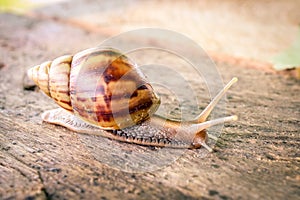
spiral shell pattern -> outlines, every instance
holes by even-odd
[[[45,94],[54,99],[57,104],[63,108],[73,113],[85,121],[104,129],[119,129],[129,127],[147,120],[157,109],[160,103],[159,99],[153,90],[152,86],[148,83],[145,77],[135,64],[127,57],[115,49],[107,48],[92,48],[78,53],[73,56],[68,55],[57,58],[51,62],[45,62],[28,70],[28,75],[39,87]]]

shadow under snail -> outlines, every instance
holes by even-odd
[[[225,122],[237,120],[237,116],[232,116],[206,121],[213,108],[224,95],[227,91],[238,79],[234,77],[217,95],[202,112],[202,113],[193,120],[189,121],[183,121],[167,119],[154,113],[160,104],[160,100],[149,83],[134,62],[117,50],[110,48],[102,48],[96,47],[79,52],[73,56],[69,55],[59,57],[52,61],[47,61],[28,70],[28,75],[39,87],[44,93],[53,99],[61,108],[47,111],[42,114],[42,119],[46,122],[63,126],[73,131],[81,133],[97,135],[121,141],[143,145],[179,148],[199,148],[202,146],[211,151],[213,150],[205,144],[209,136],[206,132],[206,129],[214,125],[220,124]]]

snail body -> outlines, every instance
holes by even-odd
[[[225,87],[211,102],[207,107],[195,120],[187,121],[178,121],[165,118],[156,114],[155,113],[160,104],[160,99],[137,66],[134,62],[117,50],[110,48],[102,48],[96,47],[79,52],[73,56],[69,55],[59,57],[52,61],[47,61],[28,70],[28,75],[39,87],[45,94],[53,99],[61,108],[44,112],[42,116],[43,120],[47,122],[64,126],[69,129],[81,133],[99,135],[121,141],[145,145],[174,147],[185,148],[196,148],[203,146],[211,150],[206,144],[207,136],[205,129],[213,125],[229,121],[236,120],[236,116],[226,117],[209,121],[206,120],[212,110],[231,85],[238,80],[234,77]]]

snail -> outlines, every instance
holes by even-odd
[[[237,116],[230,116],[212,120],[206,121],[213,108],[224,95],[227,91],[238,79],[234,77],[216,96],[196,119],[185,121],[167,119],[155,113],[160,105],[160,99],[137,65],[126,56],[116,49],[96,47],[84,50],[78,53],[73,56],[67,55],[59,57],[52,61],[48,61],[29,69],[27,74],[44,93],[55,101],[61,107],[57,109],[46,111],[42,114],[42,119],[46,122],[63,126],[73,131],[86,134],[97,135],[121,141],[143,145],[163,147],[184,148],[191,148],[189,149],[204,147],[210,151],[213,151],[206,143],[208,139],[208,135],[205,130],[214,125],[226,122],[237,120]]]

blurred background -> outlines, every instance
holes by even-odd
[[[2,12],[10,12],[38,18],[52,19],[77,26],[89,32],[99,32],[108,36],[112,36],[125,31],[146,27],[166,28],[184,34],[200,44],[212,57],[218,61],[231,62],[245,62],[245,65],[249,65],[266,69],[275,69],[279,70],[298,67],[300,64],[300,33],[299,29],[300,19],[300,0],[231,0],[215,1],[203,0],[199,1],[161,0],[146,1],[130,0],[124,1],[120,0],[108,1],[74,0],[0,0],[0,8]],[[51,27],[48,27],[48,33],[51,32]]]

